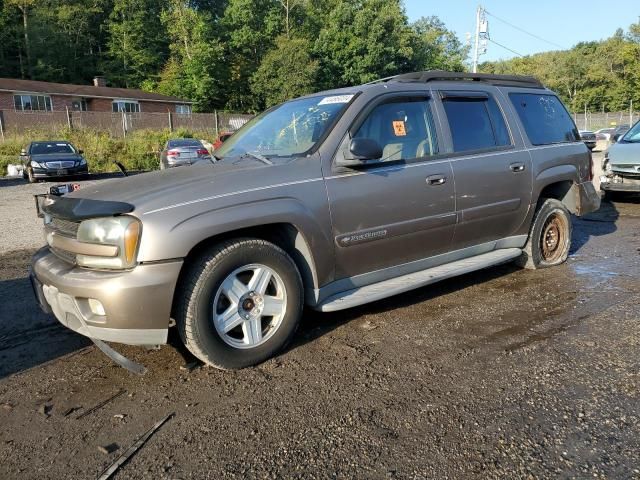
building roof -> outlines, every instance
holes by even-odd
[[[90,85],[79,85],[30,80],[4,78],[0,78],[0,91],[35,93],[42,93],[67,96],[73,96],[89,98],[130,99],[157,102],[188,104],[192,103],[191,101],[170,96],[134,89],[106,87],[101,87]]]

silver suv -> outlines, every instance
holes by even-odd
[[[530,269],[555,266],[567,260],[572,234],[570,213],[580,215],[598,209],[600,200],[591,182],[591,156],[566,109],[556,95],[533,78],[440,72],[421,72],[396,76],[361,86],[323,92],[295,99],[270,109],[248,122],[216,151],[216,159],[186,167],[107,181],[64,196],[47,198],[44,208],[47,245],[33,257],[32,281],[41,305],[67,327],[94,339],[132,344],[162,344],[174,319],[184,345],[203,362],[222,368],[241,368],[264,361],[283,348],[295,334],[305,306],[327,312],[354,307],[464,273],[512,260]]]

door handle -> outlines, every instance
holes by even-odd
[[[517,162],[519,163],[512,163],[510,166],[511,171],[516,172],[521,172],[525,170],[525,164],[523,163]]]
[[[433,185],[431,186],[441,185],[445,183],[446,183],[446,176],[442,175],[432,175],[426,178],[427,185]]]

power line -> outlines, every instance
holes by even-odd
[[[501,18],[496,16],[485,9],[484,12],[488,15],[494,18],[499,21],[504,23],[511,27],[524,33],[532,37],[561,49],[565,49],[566,48],[554,42],[545,39],[537,35],[527,31]]]
[[[525,56],[497,42],[490,38],[487,38],[488,41],[498,46],[515,54],[521,57],[523,57]]]

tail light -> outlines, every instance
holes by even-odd
[[[199,155],[207,155],[209,154],[208,150],[204,149],[198,149],[196,153]]]
[[[179,156],[180,154],[181,153],[177,150],[170,150],[167,152],[167,156]]]

